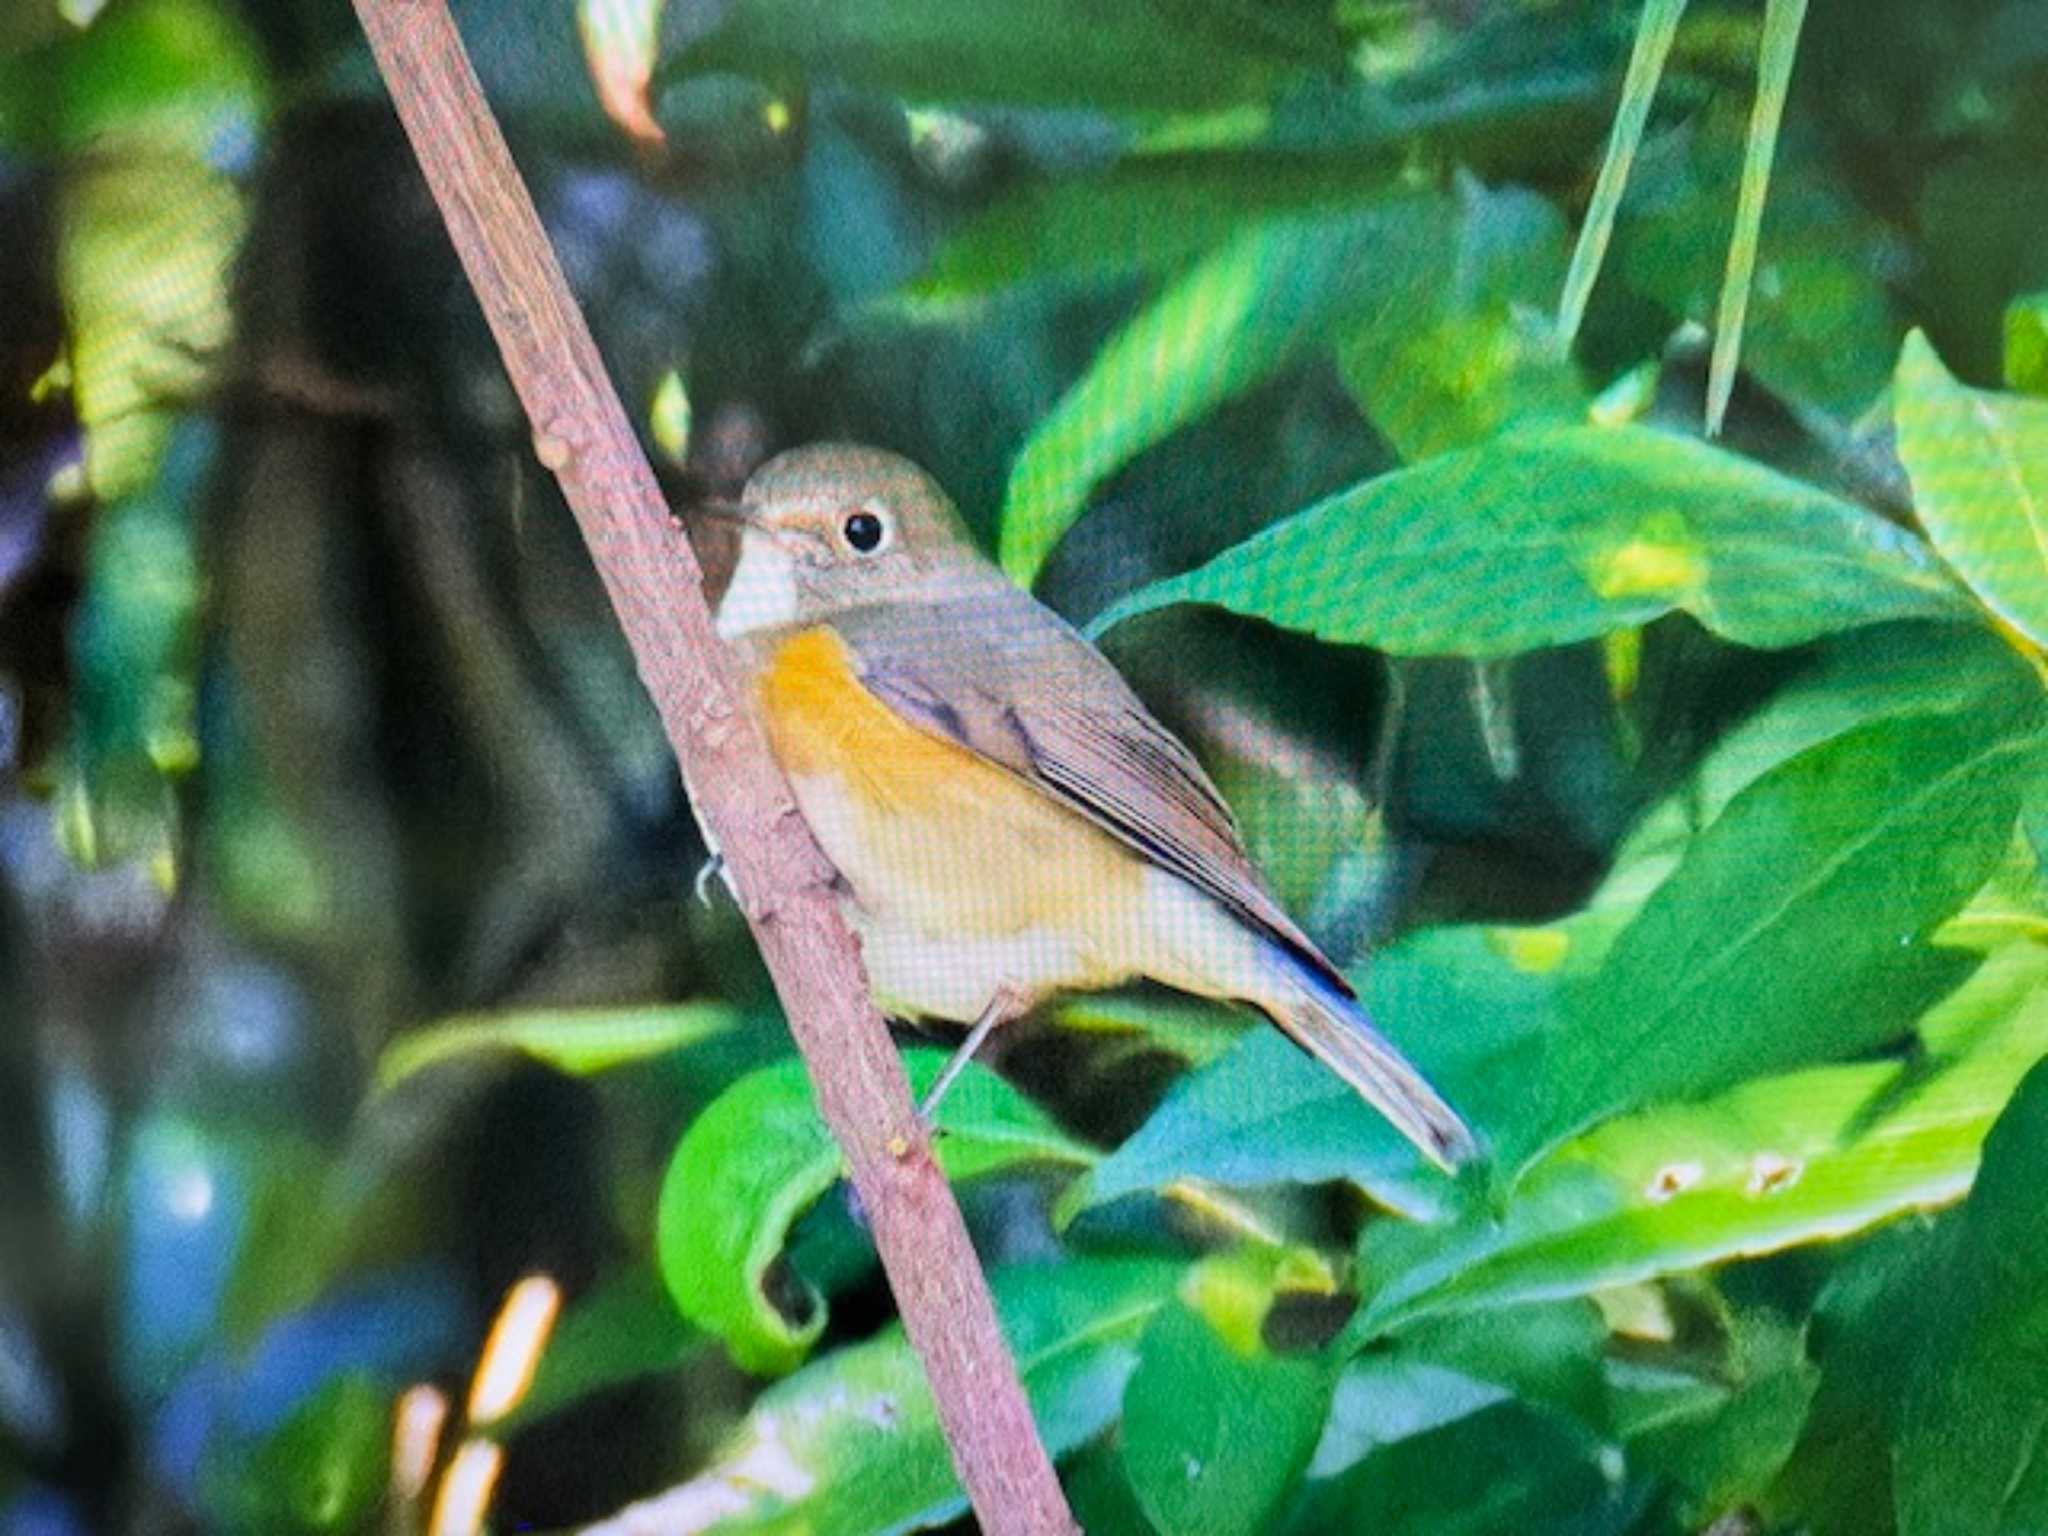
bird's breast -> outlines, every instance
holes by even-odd
[[[846,643],[829,627],[815,625],[777,643],[757,674],[757,701],[771,745],[819,842],[870,920],[958,938],[1001,937],[1044,926],[1097,931],[1136,900],[1145,868],[1139,856],[1044,791],[970,750],[904,720],[865,687]]]

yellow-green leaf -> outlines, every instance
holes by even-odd
[[[1932,542],[1987,607],[2038,645],[2048,644],[2048,402],[1967,388],[1951,377],[1925,336],[1917,330],[1907,336],[1893,386],[1898,450],[1912,483],[1917,513]]]
[[[735,1027],[738,1012],[723,1003],[700,1002],[639,1008],[556,1009],[455,1017],[403,1035],[385,1049],[376,1070],[379,1087],[386,1090],[420,1071],[455,1057],[479,1051],[518,1051],[573,1075],[586,1075],[678,1050]]]

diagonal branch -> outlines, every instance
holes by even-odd
[[[536,454],[559,478],[664,724],[707,834],[724,852],[740,900],[777,987],[825,1117],[844,1152],[912,1344],[922,1359],[956,1467],[984,1530],[995,1536],[1046,1536],[1077,1531],[1041,1442],[961,1217],[914,1112],[899,1057],[869,997],[857,949],[838,914],[826,865],[731,676],[701,591],[701,573],[640,449],[469,64],[444,0],[353,0],[382,74],[534,429]]]

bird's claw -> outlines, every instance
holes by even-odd
[[[693,886],[694,894],[700,905],[710,908],[713,904],[712,881],[723,874],[725,867],[725,859],[722,853],[713,852],[701,866],[695,876]]]

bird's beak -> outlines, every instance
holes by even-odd
[[[737,528],[743,533],[764,535],[785,546],[794,548],[806,542],[807,537],[801,523],[786,513],[779,515],[774,505],[721,500],[695,503],[693,510],[711,520]]]

